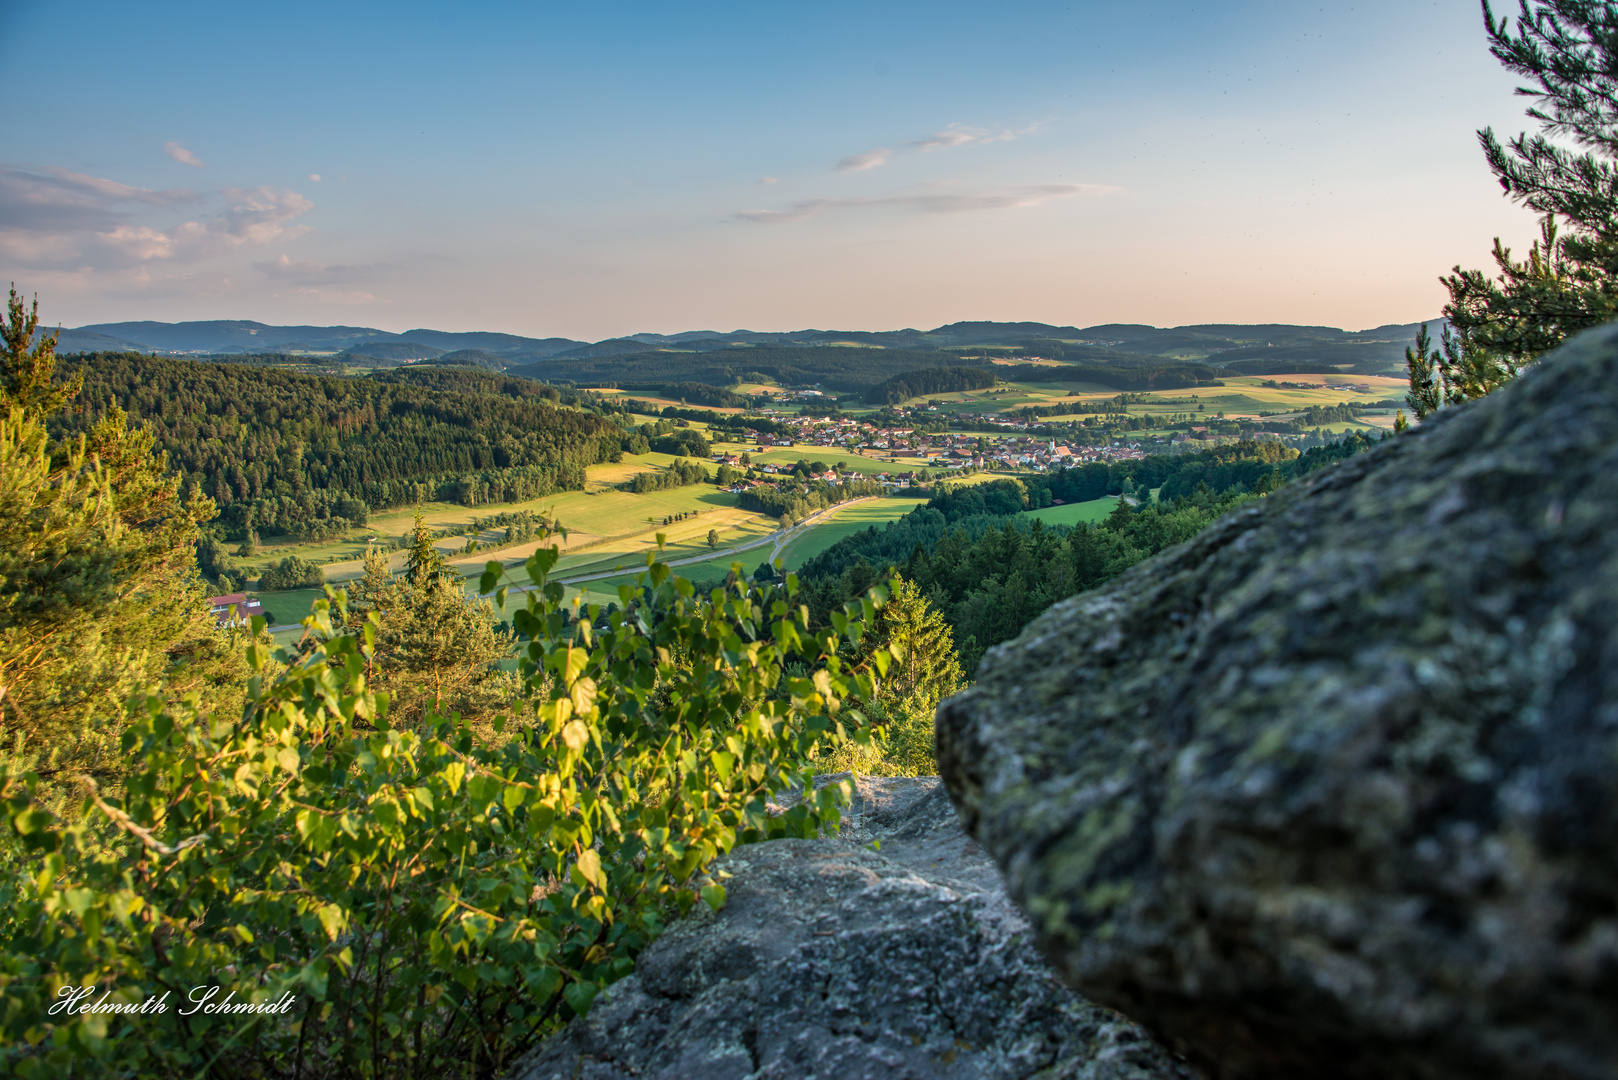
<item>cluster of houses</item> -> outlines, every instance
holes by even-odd
[[[1032,438],[1024,437],[995,440],[992,450],[983,458],[985,468],[1018,468],[1044,470],[1055,468],[1068,468],[1096,462],[1108,462],[1141,458],[1146,455],[1138,443],[1114,444],[1102,446],[1074,446]]]
[[[979,451],[980,435],[954,432],[918,433],[913,428],[885,426],[849,417],[827,419],[779,416],[774,419],[786,432],[766,435],[749,429],[742,432],[744,438],[755,443],[759,453],[773,448],[814,447],[873,450],[895,457],[923,458],[931,468],[1047,468],[1142,457],[1140,446],[1134,443],[1093,446],[1064,446],[1029,436],[991,439],[988,452]],[[1020,431],[1028,426],[1020,421],[1001,423],[999,417],[992,418],[997,426]],[[739,459],[734,455],[720,455],[714,460],[739,465]]]
[[[1138,443],[1091,446],[1073,446],[1026,436],[985,439],[979,435],[959,433],[918,433],[909,428],[885,427],[852,418],[831,419],[796,418],[779,421],[791,434],[763,434],[747,428],[742,436],[755,444],[753,453],[792,448],[807,452],[814,448],[879,451],[896,460],[900,456],[922,460],[927,468],[948,470],[1017,469],[1047,470],[1087,464],[1140,458],[1145,454]],[[790,473],[794,465],[753,462],[751,479],[739,479],[729,489],[737,493],[761,486],[774,486],[769,475]],[[882,472],[860,476],[900,488],[911,486],[911,475]],[[720,451],[712,459],[719,464],[743,468],[741,454]],[[819,476],[828,483],[841,483],[844,478],[834,467]]]

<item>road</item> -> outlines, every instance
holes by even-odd
[[[665,565],[677,567],[702,563],[752,550],[767,544],[774,544],[768,560],[773,563],[780,555],[785,546],[802,535],[828,515],[876,497],[866,496],[840,503],[819,512],[788,529],[782,529],[729,548],[671,560]],[[557,578],[563,585],[576,585],[642,571],[644,566],[625,565],[621,568],[579,576]]]

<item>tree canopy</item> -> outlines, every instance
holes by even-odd
[[[68,437],[52,440],[45,427],[73,404],[81,382],[56,377],[55,336],[38,334],[37,302],[29,309],[11,289],[0,352],[0,763],[8,774],[31,769],[50,776],[72,770],[113,775],[123,767],[116,740],[129,696],[166,677],[174,688],[196,690],[210,701],[246,669],[202,602],[208,595],[195,569],[194,546],[200,524],[215,516],[214,503],[201,496],[184,497],[149,429],[131,427],[115,406]]]
[[[1524,259],[1517,259],[1496,237],[1492,253],[1496,274],[1457,267],[1442,280],[1451,297],[1443,312],[1449,323],[1436,350],[1424,328],[1407,357],[1410,388],[1407,400],[1418,417],[1490,392],[1572,334],[1618,316],[1618,70],[1618,6],[1607,0],[1519,0],[1517,19],[1497,18],[1487,0],[1481,5],[1491,53],[1509,70],[1527,81],[1516,92],[1532,100],[1526,114],[1540,125],[1539,132],[1502,141],[1490,127],[1477,132],[1485,158],[1507,196],[1541,215],[1541,234]]]

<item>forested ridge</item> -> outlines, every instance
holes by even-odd
[[[582,487],[587,466],[619,458],[624,432],[601,416],[555,406],[556,390],[525,379],[467,369],[397,370],[362,379],[312,376],[259,367],[206,363],[141,355],[104,353],[81,356],[63,365],[85,379],[74,409],[53,419],[53,435],[85,430],[117,408],[134,422],[147,424],[182,482],[218,502],[227,532],[289,533],[306,539],[365,520],[365,510],[407,505],[423,499],[448,498],[470,504],[525,499]]]
[[[839,391],[862,392],[904,372],[950,365],[985,366],[987,361],[959,358],[948,352],[928,350],[834,346],[772,347],[767,346],[707,352],[650,351],[628,355],[548,360],[512,370],[523,375],[553,382],[564,380],[588,386],[675,386],[680,383],[703,383],[722,388],[738,381],[758,381],[759,375],[787,385],[819,385]]]

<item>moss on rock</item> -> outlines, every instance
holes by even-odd
[[[1618,1077],[1618,600],[1618,330],[1583,335],[1494,396],[1443,413],[1408,434],[1241,508],[1189,543],[1141,564],[1103,589],[1062,602],[984,660],[976,687],[944,703],[938,714],[939,766],[970,830],[997,860],[1055,965],[1080,992],[1129,1014],[1218,1077]]]

